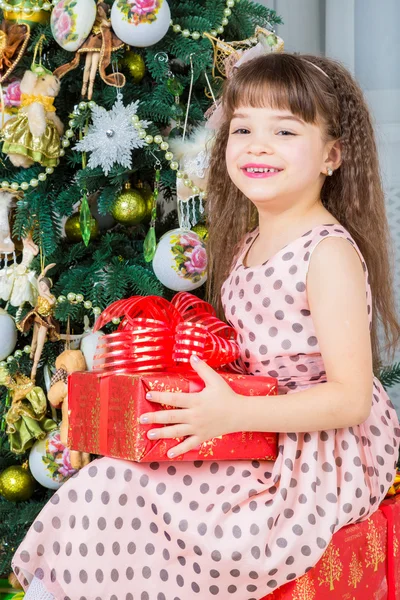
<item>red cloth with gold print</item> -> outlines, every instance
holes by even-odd
[[[361,523],[349,525],[335,533],[322,558],[308,573],[296,580],[286,584],[261,600],[400,600],[400,494],[381,502],[380,509],[369,518]]]
[[[178,443],[177,439],[148,440],[146,433],[150,429],[164,426],[155,424],[143,425],[139,423],[140,414],[172,408],[146,400],[146,393],[151,390],[163,391],[198,392],[204,388],[204,383],[196,373],[190,371],[182,373],[169,372],[140,374],[102,374],[91,372],[77,372],[70,375],[68,381],[69,417],[69,447],[75,450],[130,460],[147,462],[172,460],[167,455],[167,451]],[[203,443],[199,449],[186,453],[173,460],[230,460],[234,459],[259,460],[274,460],[277,455],[277,433],[239,432],[218,437]],[[219,373],[236,393],[248,396],[260,396],[275,395],[277,391],[277,382],[273,378],[225,373]]]

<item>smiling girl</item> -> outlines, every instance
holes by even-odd
[[[279,457],[274,463],[256,461],[133,463],[107,458],[96,460],[63,485],[39,516],[15,555],[13,568],[25,587],[34,580],[25,600],[36,597],[61,600],[158,600],[219,599],[257,600],[307,572],[319,560],[337,529],[362,520],[375,512],[394,478],[400,431],[395,410],[372,370],[379,365],[377,326],[380,319],[390,346],[399,342],[399,328],[395,316],[388,256],[388,233],[374,137],[368,110],[359,88],[345,68],[326,58],[272,53],[242,65],[225,87],[223,98],[224,119],[215,139],[209,181],[209,290],[212,301],[238,331],[243,365],[247,372],[279,378],[279,397],[240,397],[205,363],[193,357],[192,366],[205,381],[205,389],[197,394],[151,392],[151,400],[177,407],[140,416],[142,422],[167,425],[150,431],[149,438],[185,437],[171,452],[175,458],[206,440],[235,431],[279,431]]]

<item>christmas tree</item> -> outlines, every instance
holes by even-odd
[[[50,405],[46,396],[56,359],[68,343],[73,343],[109,303],[135,294],[163,296],[170,300],[174,292],[161,282],[152,268],[156,239],[179,224],[176,206],[176,178],[194,203],[184,223],[196,226],[200,239],[207,234],[201,219],[203,193],[183,171],[170,148],[174,139],[182,138],[205,119],[205,114],[219,94],[223,77],[221,58],[226,59],[233,48],[218,48],[222,40],[244,41],[236,46],[238,50],[257,44],[256,26],[270,33],[280,20],[274,12],[249,0],[185,0],[152,0],[135,3],[123,0],[101,2],[72,0],[12,0],[0,1],[2,38],[6,49],[0,60],[0,80],[2,87],[2,157],[0,167],[0,249],[1,255],[0,294],[3,310],[0,315],[0,419],[0,573],[9,573],[11,557],[30,525],[54,490],[72,471],[57,429],[62,414]],[[38,286],[55,304],[42,306],[39,321],[32,311],[38,305]],[[192,272],[190,280],[199,295],[204,277]],[[183,256],[179,268],[189,273]]]

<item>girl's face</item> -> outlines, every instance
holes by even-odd
[[[318,198],[324,179],[322,172],[326,172],[327,160],[332,142],[328,143],[324,141],[322,127],[307,123],[287,110],[279,110],[266,107],[256,108],[245,106],[236,110],[230,124],[229,135],[226,151],[226,162],[229,175],[233,182],[260,210],[264,208],[273,209],[277,202],[280,208],[288,208],[301,199]]]

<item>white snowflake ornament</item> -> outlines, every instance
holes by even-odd
[[[139,100],[131,103],[127,106],[123,106],[122,99],[117,97],[116,102],[110,111],[100,106],[94,106],[92,110],[92,122],[85,137],[73,147],[78,151],[91,153],[87,166],[92,169],[99,165],[107,176],[113,165],[117,163],[130,169],[132,165],[132,159],[131,150],[146,146],[146,142],[139,137],[139,132],[132,123],[132,118],[137,112]],[[152,122],[144,120],[138,122],[141,128],[145,128]]]

